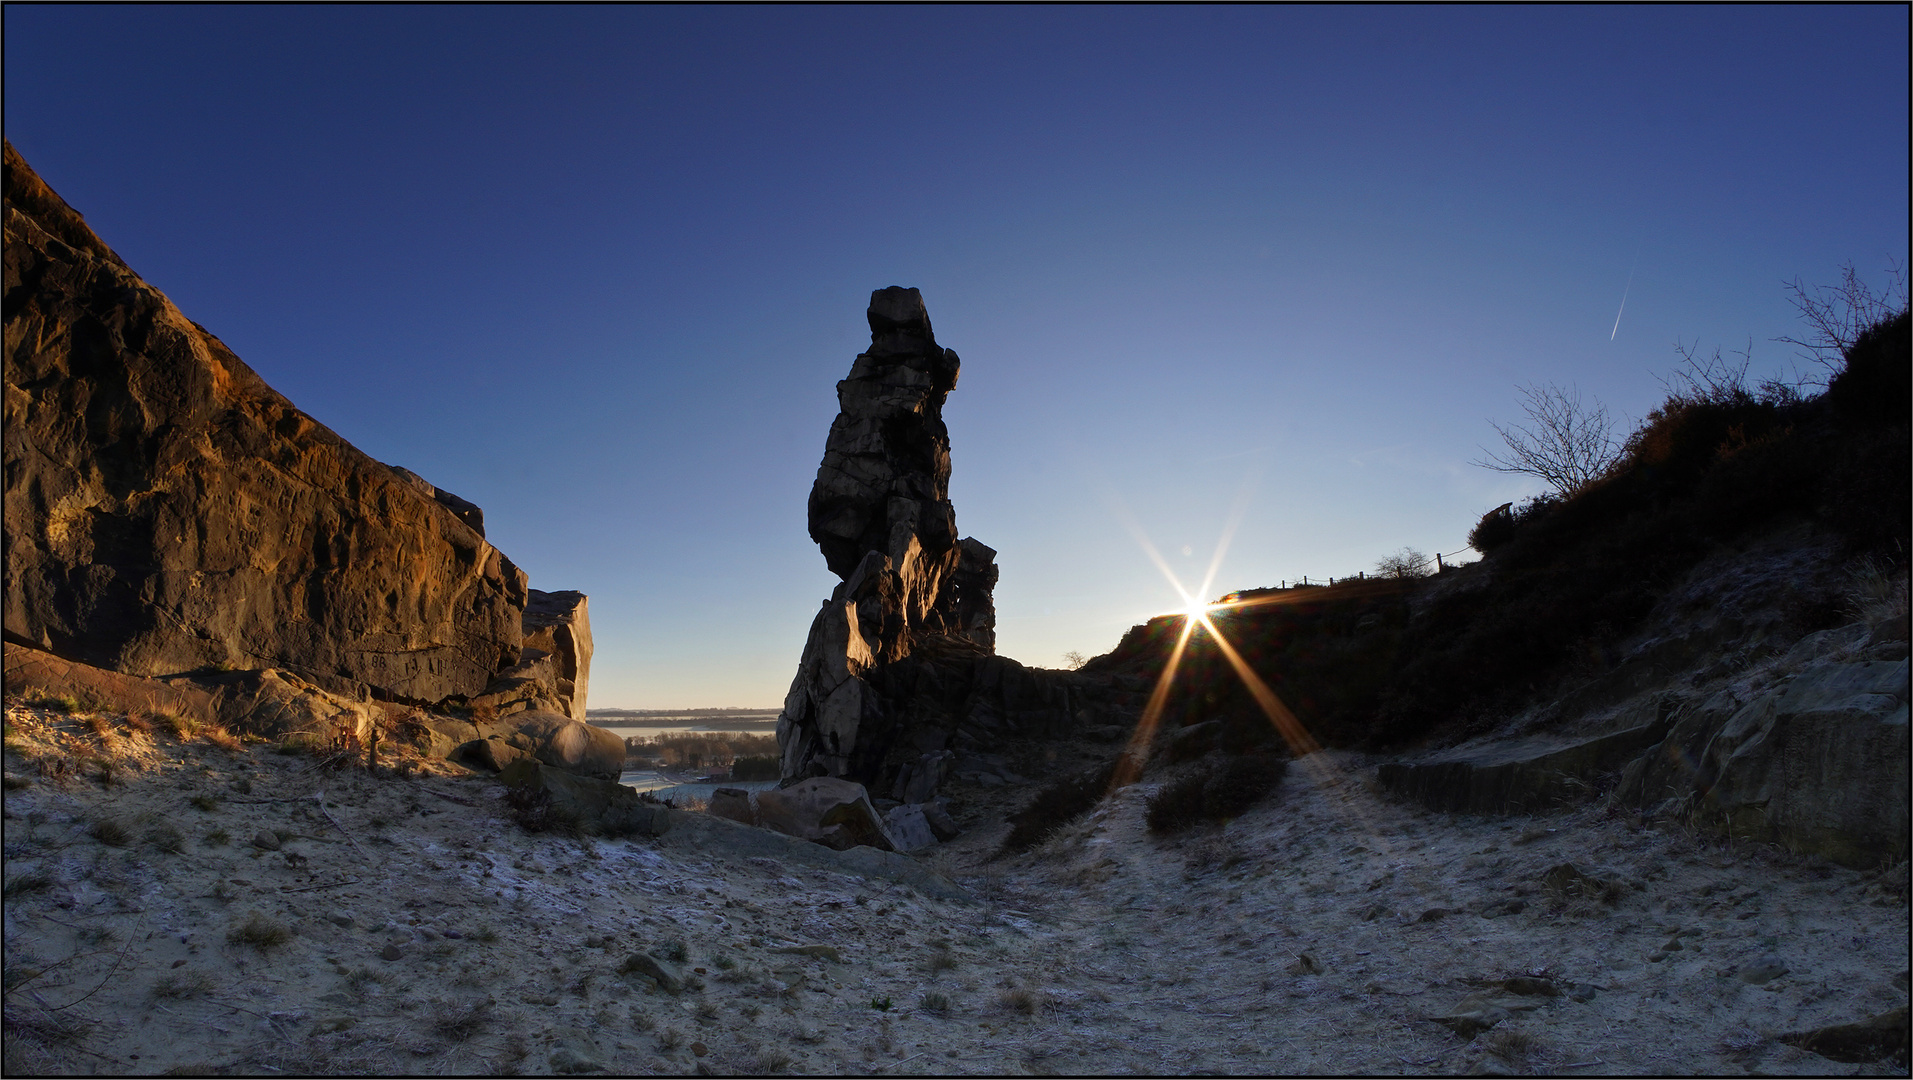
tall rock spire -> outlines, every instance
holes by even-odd
[[[867,315],[873,340],[837,387],[840,405],[809,500],[809,531],[833,573],[843,579],[816,618],[778,727],[785,776],[832,775],[874,783],[886,748],[873,731],[895,727],[899,710],[887,708],[868,678],[876,669],[902,660],[933,640],[962,653],[989,656],[994,646],[995,551],[971,538],[959,540],[948,490],[950,471],[949,437],[940,411],[959,374],[956,352],[938,346],[919,291],[895,286],[873,292]]]

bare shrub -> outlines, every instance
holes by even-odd
[[[1376,567],[1379,576],[1387,578],[1406,579],[1426,577],[1432,573],[1431,558],[1411,547],[1405,547],[1393,554],[1386,556],[1377,562]]]
[[[528,832],[575,836],[581,834],[581,824],[575,815],[566,812],[555,804],[549,792],[542,788],[527,784],[507,787],[503,801],[512,819]]]
[[[1026,807],[1007,818],[1012,827],[999,850],[1005,854],[1023,851],[1035,846],[1066,825],[1094,809],[1111,788],[1114,765],[1052,782],[1040,789]]]
[[[1528,475],[1541,479],[1562,496],[1573,496],[1606,474],[1620,457],[1621,448],[1613,434],[1614,423],[1603,404],[1583,404],[1577,388],[1548,385],[1519,387],[1530,426],[1491,424],[1506,446],[1506,456],[1484,449],[1484,457],[1471,463],[1495,471]]]
[[[1221,762],[1191,773],[1163,787],[1147,801],[1145,819],[1149,830],[1157,832],[1172,832],[1188,828],[1205,820],[1224,820],[1239,816],[1276,787],[1287,771],[1287,758],[1268,754],[1251,754],[1230,757]]]
[[[1806,338],[1781,337],[1775,340],[1802,348],[1802,357],[1822,366],[1830,376],[1842,370],[1847,354],[1867,331],[1889,321],[1909,307],[1905,265],[1889,264],[1889,283],[1877,292],[1862,280],[1852,262],[1843,266],[1840,284],[1809,289],[1797,278],[1788,285],[1792,303],[1809,329]]]

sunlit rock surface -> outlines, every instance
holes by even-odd
[[[5,633],[8,640],[111,671],[146,677],[201,671],[280,671],[333,693],[423,704],[477,696],[521,659],[529,597],[525,573],[485,540],[480,509],[409,472],[377,462],[294,406],[124,263],[8,144],[5,149]],[[582,717],[590,646],[579,596],[566,642],[551,641],[550,703]]]

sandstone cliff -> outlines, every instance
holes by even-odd
[[[525,573],[485,540],[479,508],[408,472],[375,461],[294,406],[125,264],[8,144],[5,148],[5,636],[8,641],[132,676],[167,676],[202,670],[284,670],[336,693],[420,704],[477,697],[523,659],[529,594]],[[581,595],[573,596],[563,642],[545,641],[539,652],[553,658],[540,702],[582,717],[590,645]]]

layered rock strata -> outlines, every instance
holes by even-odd
[[[103,669],[144,677],[216,670],[277,670],[344,697],[425,704],[479,697],[525,660],[528,632],[549,663],[516,676],[548,691],[524,702],[582,717],[590,648],[582,595],[561,593],[554,611],[544,611],[520,569],[484,539],[482,511],[411,473],[373,460],[296,407],[128,267],[8,144],[5,148],[4,629],[6,640]]]
[[[917,803],[928,800],[949,770],[952,746],[993,742],[1007,726],[1031,730],[1069,726],[1072,717],[1071,678],[1063,673],[1033,672],[994,654],[996,551],[972,538],[959,538],[948,492],[951,446],[940,411],[959,374],[959,357],[938,345],[918,290],[894,287],[873,292],[867,315],[873,341],[837,388],[840,405],[809,500],[809,532],[841,582],[815,619],[777,727],[786,783],[821,775],[864,783],[873,795]]]

